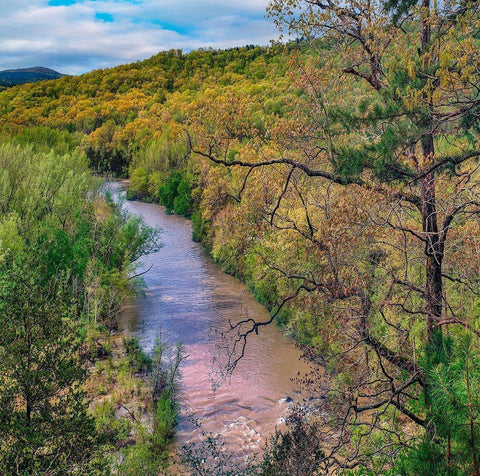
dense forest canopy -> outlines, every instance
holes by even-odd
[[[10,89],[2,93],[0,101],[1,120],[4,127],[22,132],[27,128],[33,126],[67,131],[73,135],[85,150],[93,168],[99,171],[112,171],[117,174],[125,174],[135,153],[170,125],[182,125],[190,109],[197,103],[230,90],[244,88],[246,93],[255,97],[260,111],[263,103],[273,112],[279,112],[286,101],[289,83],[286,73],[288,59],[282,47],[263,48],[251,46],[224,51],[201,50],[186,54],[177,49],[161,53],[145,61],[106,70],[98,70],[78,77],[66,77],[59,80],[39,83]]]
[[[269,47],[250,46],[228,50],[168,51],[137,63],[53,81],[15,87],[0,93],[0,128],[8,145],[2,181],[15,175],[9,161],[28,152],[25,169],[45,163],[45,171],[56,171],[67,153],[76,181],[85,173],[85,160],[93,171],[130,177],[129,197],[162,202],[168,211],[191,217],[194,235],[224,269],[246,281],[260,301],[272,310],[272,319],[263,323],[248,318],[227,332],[232,351],[225,369],[233,371],[251,335],[275,320],[302,345],[308,357],[322,366],[301,382],[311,396],[309,412],[301,408],[288,421],[289,432],[277,434],[256,473],[265,475],[350,473],[359,474],[480,474],[479,365],[480,311],[480,174],[479,169],[480,59],[480,19],[478,2],[354,1],[272,0],[268,14],[285,33],[302,39]],[[0,229],[0,266],[11,253],[21,256],[25,241],[54,243],[52,236],[44,238],[43,216],[50,217],[66,244],[80,234],[70,212],[75,196],[55,202],[55,214],[40,197],[10,191],[2,184],[4,216]],[[94,270],[123,269],[124,253],[131,257],[126,240],[118,255],[105,247],[107,263],[93,265],[85,248],[72,269],[61,273],[62,290],[74,275],[76,282]],[[55,331],[57,311],[40,299],[35,304]],[[12,273],[29,262],[24,258],[10,272],[3,269],[2,279],[23,285]],[[79,228],[88,241],[96,215],[90,209],[87,222]],[[51,271],[57,273],[68,265],[59,264]]]

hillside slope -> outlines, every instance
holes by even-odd
[[[135,151],[155,136],[159,136],[169,123],[181,125],[185,122],[188,111],[197,105],[223,94],[228,90],[245,93],[256,102],[258,112],[254,119],[263,123],[263,114],[279,114],[287,105],[291,81],[286,73],[288,61],[284,47],[265,48],[249,46],[224,51],[210,50],[200,50],[185,54],[178,50],[162,52],[144,61],[103,70],[98,70],[79,76],[66,76],[55,81],[28,84],[9,89],[0,93],[0,125],[4,130],[17,132],[29,126],[37,126],[63,130],[73,134],[86,151],[92,167],[100,171],[109,170],[117,174],[125,174]]]
[[[0,86],[9,87],[21,84],[30,83],[47,80],[57,79],[63,77],[65,75],[51,69],[42,67],[33,67],[31,68],[11,69],[0,71]]]

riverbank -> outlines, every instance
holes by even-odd
[[[174,390],[176,375],[172,376],[172,382],[158,381],[159,372],[163,375],[170,372],[160,354],[154,352],[153,358],[145,354],[135,338],[127,337],[122,333],[111,334],[97,330],[89,330],[83,349],[83,357],[92,363],[89,368],[89,376],[84,387],[90,404],[89,411],[94,418],[97,432],[111,442],[110,455],[110,463],[114,474],[129,476],[140,473],[146,476],[154,476],[168,468],[170,454],[168,448],[173,437],[177,416],[177,407],[174,401]]]

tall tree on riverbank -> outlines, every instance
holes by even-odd
[[[88,405],[82,388],[86,375],[78,354],[80,343],[74,324],[67,316],[62,288],[65,283],[60,276],[51,275],[46,268],[24,255],[11,260],[7,271],[0,271],[0,321],[2,325],[2,333],[0,337],[0,377],[2,384],[0,395],[0,471],[4,474],[71,474],[86,472],[85,466],[99,446],[93,419],[87,412]]]
[[[257,137],[256,152],[232,157],[229,150],[235,140],[245,140],[249,133],[242,121],[243,104],[233,103],[232,121],[222,121],[219,109],[202,111],[203,119],[191,126],[199,132],[192,142],[195,152],[218,164],[247,169],[240,193],[261,168],[270,167],[270,182],[265,184],[264,217],[272,227],[292,240],[299,236],[318,265],[307,273],[290,266],[286,259],[275,261],[271,252],[261,258],[282,279],[290,280],[296,288],[279,306],[304,293],[319,294],[325,307],[345,327],[340,352],[330,350],[338,372],[349,377],[338,379],[336,388],[323,393],[336,417],[335,431],[328,434],[327,468],[391,463],[413,433],[404,431],[406,420],[424,429],[428,443],[438,443],[445,467],[452,467],[452,434],[438,438],[438,419],[434,411],[439,381],[432,376],[441,367],[450,365],[449,339],[444,339],[445,327],[454,335],[466,327],[478,335],[478,317],[473,304],[479,293],[478,256],[468,249],[469,240],[479,232],[480,196],[478,131],[480,104],[479,2],[449,2],[437,7],[428,0],[406,2],[291,0],[273,0],[268,9],[276,24],[287,32],[308,38],[321,37],[317,60],[301,65],[303,87],[309,94],[309,102],[298,102],[299,116],[270,133],[284,138],[268,151]],[[341,213],[341,199],[332,196],[346,186],[358,213],[336,225],[337,239],[332,241],[325,226],[334,213]],[[242,350],[247,336],[265,324],[250,319],[232,329]],[[470,458],[474,473],[478,473],[478,447],[473,443]],[[475,442],[478,422],[473,421],[469,438]],[[277,189],[271,185],[273,175],[283,181]],[[472,265],[459,269],[456,258]],[[287,202],[296,204],[296,214],[288,210]]]

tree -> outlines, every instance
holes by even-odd
[[[435,7],[429,0],[405,2],[290,0],[272,0],[268,10],[279,27],[309,39],[320,36],[318,58],[306,64],[296,61],[308,99],[298,98],[297,113],[270,130],[270,137],[251,139],[248,151],[231,160],[228,150],[249,137],[242,121],[242,110],[236,102],[228,112],[235,120],[222,119],[220,109],[201,111],[202,127],[191,125],[191,145],[195,152],[216,164],[247,170],[240,194],[261,169],[270,167],[263,217],[273,228],[309,251],[309,267],[305,270],[267,252],[260,255],[266,266],[291,285],[291,292],[280,301],[269,322],[248,319],[231,327],[240,358],[243,354],[247,337],[268,323],[291,301],[306,294],[318,295],[325,308],[323,331],[329,325],[327,316],[335,316],[334,332],[325,341],[342,340],[323,353],[336,374],[334,386],[323,377],[308,380],[311,391],[324,398],[333,430],[325,430],[327,469],[351,468],[362,465],[381,470],[391,464],[416,432],[405,430],[412,424],[424,430],[428,441],[435,441],[437,421],[434,410],[436,400],[431,372],[440,365],[450,365],[438,356],[445,355],[445,327],[455,335],[460,327],[469,327],[478,337],[477,314],[471,312],[480,290],[478,276],[453,261],[471,235],[477,233],[480,210],[478,159],[478,122],[480,107],[479,3],[449,2]],[[349,204],[359,215],[336,224],[331,216],[342,211],[342,189],[354,201]],[[333,224],[338,240],[332,240],[324,224]],[[448,440],[442,440],[444,461],[448,460]],[[233,370],[238,358],[234,356],[230,363]]]
[[[87,412],[87,403],[81,387],[86,375],[77,354],[80,342],[73,323],[68,317],[62,287],[66,284],[61,276],[53,276],[37,262],[30,260],[23,254],[10,261],[0,272],[0,321],[3,329],[0,338],[0,380],[2,384],[0,394],[0,471],[6,474],[72,474],[85,468],[98,446],[94,422]]]

